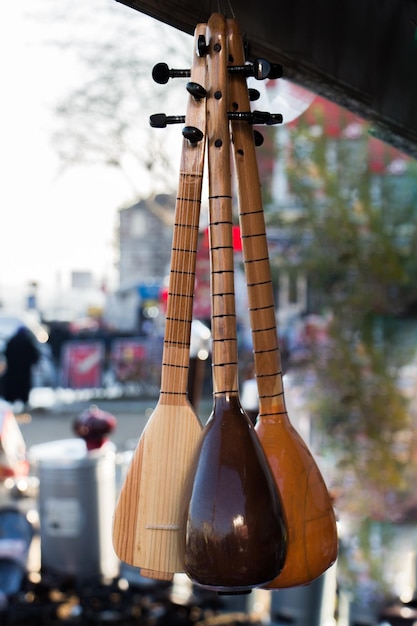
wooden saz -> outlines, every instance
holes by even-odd
[[[280,492],[286,516],[288,531],[287,557],[283,568],[276,578],[264,587],[271,589],[289,587],[309,583],[322,574],[337,559],[338,547],[337,529],[331,498],[316,462],[303,440],[290,422],[285,405],[280,355],[276,327],[275,310],[259,177],[255,152],[253,128],[245,122],[231,121],[235,167],[237,176],[241,234],[249,304],[255,366],[259,398],[259,414],[255,428],[264,449]],[[230,74],[230,107],[235,111],[247,111],[249,106],[248,94],[245,78],[238,74]],[[240,65],[245,61],[238,26],[234,20],[228,20],[229,53],[233,58],[233,63]]]
[[[184,570],[193,581],[203,587],[225,593],[249,592],[252,587],[264,585],[275,578],[283,567],[286,551],[286,527],[279,494],[264,453],[252,424],[241,406],[238,393],[238,377],[232,229],[232,206],[230,160],[230,142],[228,122],[228,43],[225,17],[214,13],[207,22],[207,47],[208,87],[207,96],[207,133],[209,176],[209,219],[212,305],[213,411],[204,429],[193,472],[190,477],[189,498],[186,508],[186,537],[184,553]]]
[[[160,396],[157,404],[142,433],[122,487],[115,510],[113,525],[113,542],[116,553],[121,560],[140,568],[142,576],[170,580],[175,572],[182,571],[184,534],[183,513],[181,507],[182,491],[201,436],[202,426],[187,397],[190,341],[195,277],[195,265],[198,237],[205,144],[206,106],[204,96],[206,65],[204,57],[198,54],[198,43],[206,31],[206,24],[196,26],[194,51],[191,74],[193,84],[199,86],[199,95],[190,95],[186,118],[187,127],[183,132],[184,137],[181,160],[177,201],[176,202],[163,355]]]

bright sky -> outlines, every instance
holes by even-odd
[[[113,276],[114,255],[113,246],[117,210],[135,200],[126,179],[114,171],[98,167],[78,167],[58,177],[58,161],[51,144],[54,101],[76,83],[79,69],[71,56],[55,49],[53,54],[43,45],[46,39],[59,36],[59,29],[54,28],[47,19],[34,19],[33,14],[40,10],[42,15],[58,10],[54,0],[20,0],[3,4],[0,26],[0,74],[1,78],[0,125],[0,299],[7,304],[11,297],[25,292],[29,281],[38,281],[40,299],[57,285],[67,286],[71,270],[92,270],[99,278]],[[149,19],[113,0],[100,0],[101,4],[112,3],[124,13],[132,11],[132,20]],[[61,5],[67,11],[84,4],[84,0],[68,0]],[[92,40],[101,25],[93,20],[84,27],[91,29]],[[66,27],[65,37],[71,37],[71,24],[69,19]],[[154,63],[165,60],[163,50]],[[113,37],[120,37],[120,32],[115,30]]]
[[[0,26],[0,71],[1,81],[0,120],[0,300],[7,305],[13,300],[23,304],[29,282],[37,281],[40,305],[54,293],[68,287],[71,270],[92,271],[99,280],[107,279],[114,285],[114,241],[118,209],[128,206],[138,199],[124,176],[110,168],[79,166],[58,175],[60,165],[51,142],[52,131],[56,128],[55,106],[72,88],[83,84],[76,44],[69,49],[47,46],[51,40],[72,43],[79,39],[90,44],[100,39],[113,44],[123,36],[127,21],[137,37],[139,54],[151,61],[150,67],[161,61],[176,67],[175,58],[167,59],[168,45],[173,55],[175,49],[182,55],[192,49],[192,38],[171,29],[114,0],[59,0],[21,0],[3,4]],[[280,86],[276,94],[276,100],[265,104],[273,112],[283,112],[285,119],[299,108],[303,110],[310,103],[312,94],[296,95],[291,111],[285,113],[285,99],[288,95],[284,81],[278,81]],[[151,94],[155,94],[156,107],[168,106],[167,114],[182,114],[185,110],[171,110],[172,104],[168,99],[177,81],[170,81],[167,86],[155,85],[149,72]],[[154,133],[164,133],[164,142],[170,142],[172,159],[178,160],[182,138],[179,127],[170,126],[166,130],[154,129]],[[141,196],[146,197],[151,191],[135,171],[129,173],[133,178],[141,180]],[[143,119],[137,119],[139,134],[145,126],[149,132],[148,114],[144,112]],[[256,87],[262,91],[265,87],[257,81]],[[61,13],[61,20],[53,19],[56,13]],[[152,28],[158,29],[153,37]],[[284,101],[280,95],[284,88]]]

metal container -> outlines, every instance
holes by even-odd
[[[58,576],[73,577],[79,581],[101,578],[112,578],[117,576],[119,571],[119,561],[112,547],[112,520],[116,496],[116,469],[114,445],[110,444],[93,451],[88,451],[84,441],[80,439],[68,439],[55,441],[32,447],[31,452],[31,461],[37,468],[40,483],[38,500],[40,521],[41,555],[41,570]]]

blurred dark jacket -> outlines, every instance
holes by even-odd
[[[20,401],[27,403],[32,385],[31,374],[32,366],[38,362],[40,357],[40,353],[36,345],[36,340],[32,333],[25,327],[21,326],[9,340],[6,345],[5,352],[7,367],[3,381],[3,390],[4,398],[10,402]]]

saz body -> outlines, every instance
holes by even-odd
[[[281,362],[276,327],[275,310],[260,184],[256,158],[253,130],[246,122],[231,121],[231,129],[233,141],[235,167],[237,176],[241,234],[248,295],[255,365],[259,399],[259,413],[255,428],[278,486],[286,517],[288,532],[287,558],[281,572],[265,588],[276,589],[306,584],[318,577],[335,562],[338,552],[338,542],[336,520],[330,496],[320,471],[309,449],[290,421],[285,406]],[[233,73],[230,78],[230,108],[235,111],[248,110],[249,102],[245,77]],[[234,65],[244,64],[244,54],[238,27],[234,20],[228,20],[229,53]]]
[[[207,130],[209,175],[209,218],[211,277],[213,360],[213,411],[205,427],[190,482],[186,516],[185,571],[192,581],[206,588],[225,593],[249,592],[252,587],[263,585],[277,576],[283,566],[286,550],[286,528],[279,495],[267,461],[252,424],[240,405],[238,392],[237,344],[234,287],[234,265],[232,231],[232,210],[229,131],[227,114],[228,46],[225,17],[213,13],[208,23],[207,35],[208,49],[207,61],[208,67]]]
[[[202,426],[187,396],[190,342],[195,276],[195,263],[198,238],[205,146],[206,103],[204,98],[190,96],[187,109],[186,122],[202,139],[192,142],[184,138],[182,151],[173,236],[169,285],[159,400],[141,436],[119,496],[113,519],[113,542],[116,553],[121,560],[140,568],[143,576],[168,580],[183,569],[184,528],[181,504],[184,486],[201,437]],[[195,31],[195,43],[191,74],[191,80],[205,88],[206,66],[204,57],[197,56],[199,36],[205,36],[206,24],[199,24]]]

